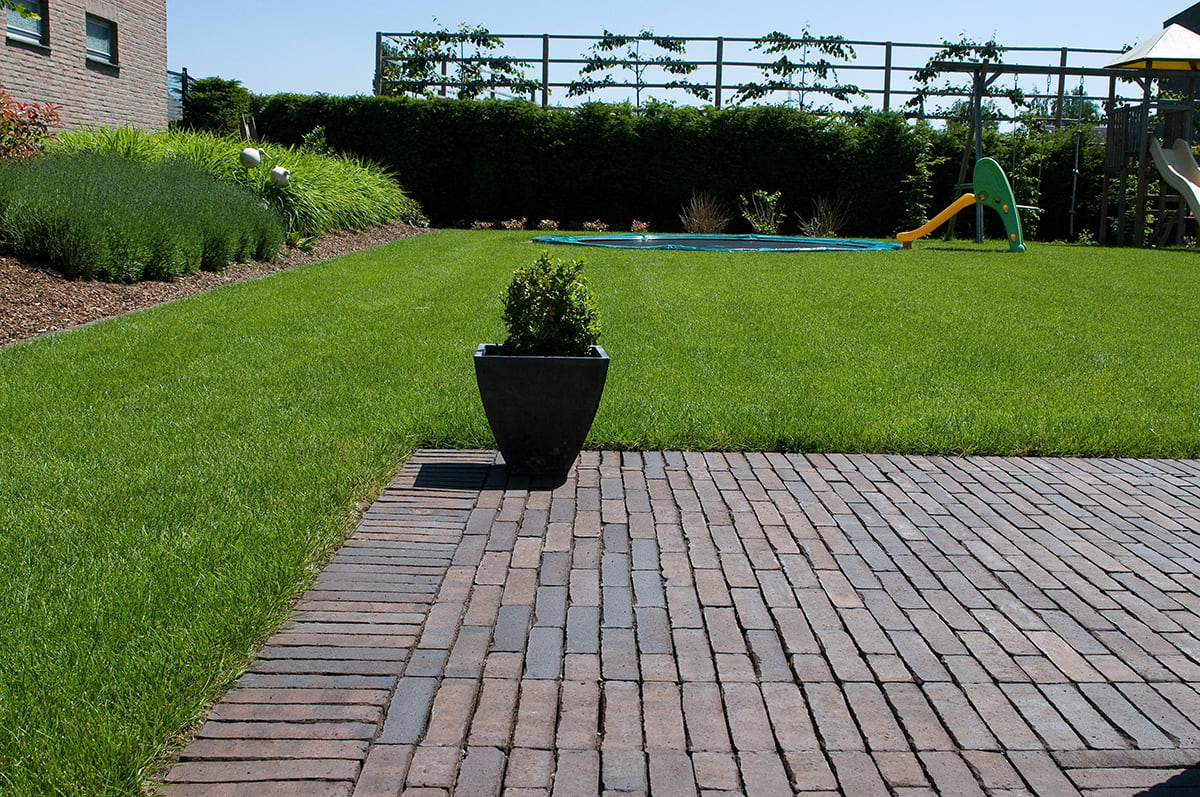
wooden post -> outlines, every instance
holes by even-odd
[[[883,111],[887,113],[890,109],[891,80],[892,76],[893,43],[889,41],[886,43],[885,52],[884,78],[883,91]]]
[[[1101,207],[1100,214],[1100,224],[1098,234],[1098,243],[1103,246],[1107,243],[1109,204],[1110,173],[1106,154],[1106,161],[1102,181]],[[1105,107],[1105,117],[1111,121],[1116,104],[1116,77],[1109,77],[1109,92]],[[1110,122],[1108,135],[1110,142],[1113,135]],[[1113,145],[1109,143],[1105,147]]]
[[[549,89],[549,56],[550,38],[548,34],[543,34],[542,71],[542,96],[541,105],[544,109],[548,105]]]
[[[1057,98],[1058,103],[1055,115],[1055,126],[1057,130],[1061,126],[1063,115],[1063,108],[1065,97],[1065,72],[1059,74],[1059,80]],[[1060,67],[1065,68],[1067,64],[1068,54],[1068,47],[1061,48]]]
[[[1187,117],[1186,121],[1187,139],[1189,147],[1194,143],[1195,111],[1195,101],[1197,84],[1195,79],[1189,79],[1188,85]]]
[[[1140,247],[1144,245],[1146,206],[1148,183],[1147,160],[1149,156],[1148,149],[1148,138],[1150,134],[1150,105],[1152,81],[1149,68],[1144,73],[1144,87],[1143,106],[1145,127],[1140,131],[1140,139],[1139,155],[1137,167],[1137,196],[1135,208],[1134,245]]]
[[[982,157],[982,97],[985,87],[985,79],[982,69],[977,69],[974,73],[973,114],[975,161],[976,165]],[[975,206],[976,226],[976,243],[983,243],[983,205],[977,202]]]
[[[718,37],[716,44],[715,71],[715,100],[714,105],[716,109],[720,109],[722,100],[723,64],[723,47],[724,41],[723,37]]]
[[[382,32],[377,32],[376,37],[376,71],[374,91],[375,95],[379,97],[382,93],[383,77],[383,57]]]

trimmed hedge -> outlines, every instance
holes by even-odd
[[[188,162],[171,158],[148,166],[114,154],[89,153],[51,154],[0,168],[0,236],[22,256],[48,261],[67,275],[108,280],[170,279],[202,269],[220,270],[233,260],[274,259],[286,236],[282,219],[247,190],[221,183]]]
[[[951,202],[964,138],[962,129],[935,130],[908,122],[900,114],[860,111],[841,121],[775,105],[717,110],[652,104],[639,112],[626,105],[593,103],[574,108],[541,108],[524,101],[474,101],[361,96],[343,97],[282,94],[254,99],[259,132],[271,139],[295,144],[316,126],[324,126],[329,146],[380,162],[399,176],[437,224],[522,217],[555,219],[566,225],[599,218],[622,230],[634,218],[647,220],[655,230],[679,230],[678,211],[694,191],[709,191],[733,204],[756,189],[782,191],[789,232],[796,229],[794,212],[809,215],[815,197],[843,198],[851,202],[844,234],[888,237]],[[1070,173],[1074,136],[1061,134],[1046,140],[1054,155],[1045,159],[1043,191],[1062,212],[1048,210],[1041,225],[1042,237],[1065,237]],[[993,135],[987,150],[1008,167],[1004,142]],[[1029,170],[1036,160],[1022,155],[1017,168]],[[1082,192],[1081,207],[1089,207],[1095,198]],[[963,217],[959,230],[970,231],[973,220]],[[1018,197],[1023,204],[1037,204],[1038,197]],[[928,185],[915,178],[930,173]]]

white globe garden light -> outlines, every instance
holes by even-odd
[[[249,170],[260,166],[264,157],[274,162],[273,158],[262,149],[248,147],[243,149],[239,155],[239,160],[243,167]],[[282,186],[287,185],[290,181],[290,171],[282,166],[276,165],[271,171],[269,176],[272,183]]]
[[[247,147],[241,151],[239,158],[241,163],[244,168],[249,169],[257,168],[260,164],[265,152],[251,147]]]

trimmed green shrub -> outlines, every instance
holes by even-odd
[[[199,269],[220,270],[230,262],[252,258],[274,260],[286,235],[281,217],[244,188],[223,184],[184,159],[170,158],[146,165],[111,153],[49,153],[33,161],[0,167],[0,235],[22,256],[47,261],[67,275],[127,282],[142,279],[172,279]]]
[[[568,224],[597,218],[624,229],[632,218],[646,220],[655,230],[680,230],[679,210],[693,194],[708,193],[728,204],[759,189],[782,192],[782,203],[793,209],[809,209],[818,198],[847,200],[846,234],[883,237],[910,228],[952,201],[966,129],[960,124],[937,130],[910,122],[900,114],[858,110],[839,120],[779,106],[735,107],[720,110],[650,103],[639,111],[626,104],[591,103],[574,108],[541,108],[524,101],[278,95],[255,98],[253,107],[259,131],[269,139],[297,144],[317,126],[323,127],[330,147],[370,159],[403,176],[406,187],[436,223],[517,217],[561,219]],[[1021,204],[1041,204],[1046,211],[1038,228],[1040,238],[1066,237],[1074,140],[1073,132],[1017,144],[1014,188]],[[1077,226],[1095,225],[1099,168],[1080,181]],[[987,131],[983,148],[1007,169],[1013,165],[1011,135]],[[1104,146],[1085,131],[1083,165],[1091,165]],[[974,215],[960,213],[959,232],[970,234]],[[739,219],[730,232],[750,232],[750,225]],[[1040,197],[1023,193],[1022,187],[1040,184]]]
[[[147,132],[139,129],[98,127],[60,132],[52,150],[59,152],[97,152],[117,154],[148,165],[170,158],[183,158],[221,181],[246,187],[276,208],[284,218],[289,229],[307,237],[344,229],[362,229],[397,220],[420,226],[429,223],[418,204],[408,196],[385,170],[357,157],[314,153],[297,147],[263,144],[271,158],[291,171],[291,181],[282,187],[269,180],[270,160],[255,170],[241,167],[238,155],[247,144],[235,137],[185,131]]]
[[[584,260],[552,261],[544,250],[532,266],[516,270],[502,297],[504,322],[509,334],[502,346],[504,354],[543,356],[586,356],[599,337],[598,311],[595,298],[581,273]]]
[[[251,93],[237,80],[229,80],[218,77],[189,80],[188,91],[184,96],[182,105],[183,115],[182,123],[185,128],[222,135],[235,135],[239,133],[243,116],[250,117]]]

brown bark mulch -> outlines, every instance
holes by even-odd
[[[231,265],[221,272],[199,272],[171,282],[147,281],[128,284],[66,278],[47,264],[20,259],[0,244],[0,346],[188,296],[220,286],[262,277],[288,269],[420,234],[428,230],[400,222],[364,230],[331,233],[321,238],[309,254],[297,249],[286,249],[275,264],[257,261]]]

